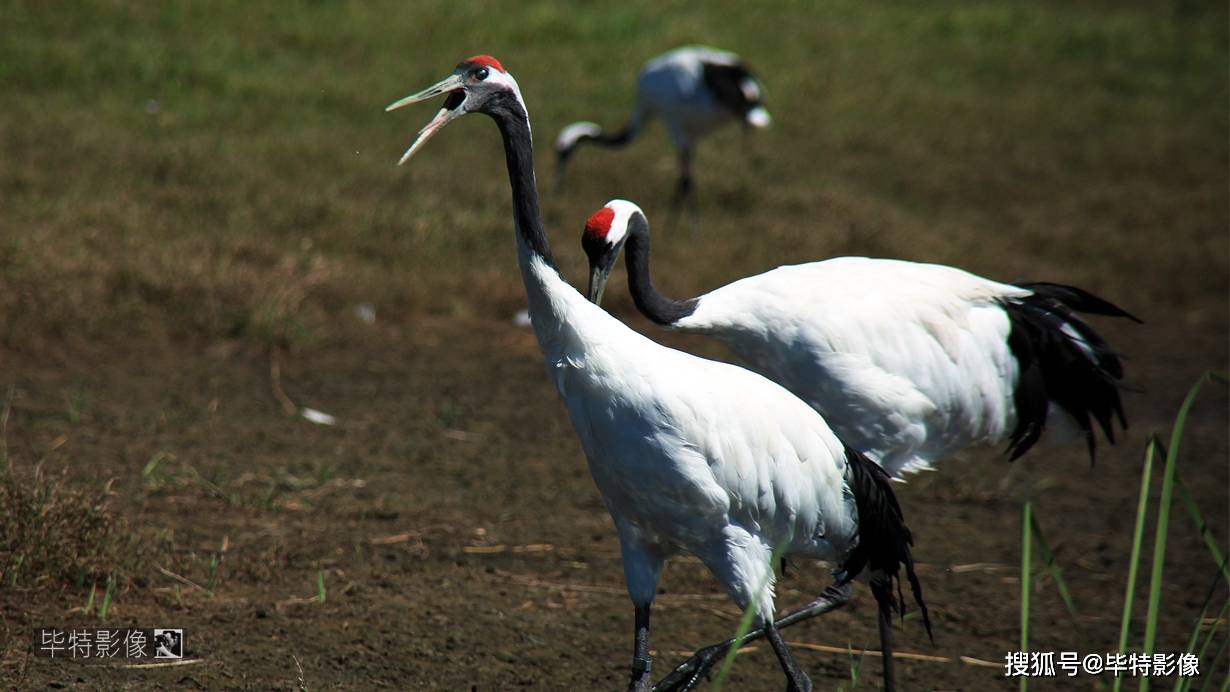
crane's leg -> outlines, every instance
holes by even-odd
[[[881,645],[884,685],[885,692],[893,692],[895,688],[895,681],[893,669],[893,656],[891,638],[891,612],[881,608],[878,619]]]
[[[629,692],[648,692],[652,691],[651,666],[651,660],[649,650],[649,634],[650,604],[635,606],[635,620],[634,651],[629,688]]]
[[[632,692],[648,692],[652,689],[651,664],[649,649],[649,623],[651,606],[655,596],[664,558],[655,551],[636,527],[623,521],[613,515],[620,538],[621,554],[628,591],[635,608],[634,653],[628,690]]]
[[[724,657],[731,646],[741,646],[766,636],[766,632],[762,627],[748,632],[741,640],[730,639],[719,644],[708,646],[698,651],[686,661],[679,665],[653,687],[655,692],[685,692],[697,686],[708,671]],[[773,624],[778,628],[787,627],[796,623],[837,609],[846,604],[851,598],[851,584],[840,586],[831,586],[826,588],[819,597],[807,605],[780,618]]]
[[[895,688],[895,678],[893,668],[892,629],[893,596],[891,589],[891,585],[883,584],[873,580],[871,588],[878,604],[878,623],[881,647],[884,685],[885,692],[893,692]]]
[[[788,679],[787,692],[811,692],[812,684],[805,672],[799,667],[787,645],[782,638],[777,628],[771,620],[764,625],[765,633]]]
[[[681,210],[690,202],[695,202],[695,196],[691,171],[692,155],[691,146],[679,146],[678,152],[680,172],[672,202],[672,209]]]

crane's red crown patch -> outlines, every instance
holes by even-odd
[[[465,60],[464,63],[469,63],[481,65],[495,69],[502,73],[506,73],[506,71],[497,59],[489,55],[476,55]]]
[[[586,223],[584,234],[595,240],[601,240],[605,238],[610,229],[611,224],[614,218],[614,211],[607,207],[603,207],[590,216]]]

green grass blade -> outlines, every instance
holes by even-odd
[[[1185,423],[1196,396],[1203,384],[1211,379],[1212,373],[1207,371],[1193,385],[1181,406],[1173,427],[1168,447],[1158,511],[1149,592],[1143,653],[1150,655],[1154,654],[1160,608],[1161,593],[1169,520],[1179,448]],[[1139,689],[1143,692],[1149,689],[1149,677],[1142,677]]]
[[[1198,659],[1202,660],[1210,644],[1212,643],[1220,622],[1230,610],[1230,601],[1227,601],[1218,615],[1205,638],[1204,642],[1197,653]],[[1205,669],[1207,673],[1211,673],[1217,669],[1221,662],[1222,657],[1227,653],[1227,646],[1230,646],[1230,639],[1227,639],[1218,650],[1218,653]],[[1189,678],[1185,689],[1190,689],[1194,682]],[[1228,677],[1230,677],[1230,671],[1228,671]]]
[[[855,692],[858,687],[861,668],[866,652],[866,646],[863,647],[857,659],[854,656],[851,643],[847,642],[847,649],[849,661],[851,683],[849,687],[845,688],[845,692]]]
[[[24,563],[25,558],[25,554],[19,554],[14,561],[10,578],[10,587],[16,587],[19,574],[21,568]]]
[[[757,612],[756,598],[752,598],[741,618],[733,638],[734,642],[727,651],[712,689],[716,692],[720,692],[738,654],[738,650],[743,639],[749,630]],[[767,585],[773,574],[773,567],[777,564],[787,545],[783,544],[774,550],[770,558],[769,566],[764,579],[755,593],[759,595]]]
[[[1223,566],[1219,566],[1218,573],[1214,575],[1213,582],[1209,589],[1201,609],[1196,618],[1186,646],[1183,651],[1184,655],[1193,653],[1200,634],[1201,626],[1216,593],[1220,579]],[[1175,684],[1173,688],[1173,692],[1180,692],[1191,685],[1191,680],[1176,676]],[[1199,653],[1199,658],[1202,658],[1217,627],[1212,627]],[[1217,616],[1218,622],[1225,614],[1225,608]],[[1226,603],[1230,607],[1230,600]]]
[[[1218,547],[1207,524],[1194,499],[1182,481],[1181,476],[1176,472],[1175,482],[1178,493],[1188,511],[1213,559],[1215,564],[1221,565],[1222,575],[1230,586],[1230,569],[1221,551]]]
[[[1032,508],[1031,501],[1027,499],[1023,504],[1022,532],[1021,587],[1020,626],[1020,651],[1025,652],[1029,650],[1028,640],[1029,630],[1030,592],[1030,581],[1032,566],[1031,544],[1032,532]],[[1019,680],[1021,692],[1026,692],[1028,685],[1028,676],[1021,676]]]
[[[105,620],[108,611],[116,588],[116,583],[114,574],[108,575],[106,588],[104,592],[102,601],[99,607],[98,616],[100,620]]]
[[[1218,652],[1205,671],[1204,680],[1200,688],[1201,692],[1207,688],[1211,689],[1212,673],[1216,672],[1222,660],[1230,650],[1230,637],[1227,637],[1218,648]],[[1228,669],[1224,683],[1224,685],[1230,686],[1230,669]],[[1193,680],[1188,686],[1189,690],[1194,681]],[[1227,688],[1223,686],[1223,690]]]
[[[1033,538],[1037,541],[1037,546],[1048,572],[1055,582],[1060,595],[1067,609],[1075,624],[1079,625],[1079,615],[1063,576],[1061,567],[1056,563],[1056,557],[1045,537],[1036,516],[1031,514]]]
[[[1118,653],[1125,654],[1130,629],[1131,617],[1140,560],[1145,520],[1147,514],[1149,490],[1154,456],[1159,446],[1156,436],[1151,436],[1147,442],[1138,501],[1131,553],[1121,621],[1120,635]],[[1113,683],[1113,692],[1119,692],[1124,677],[1116,676]]]

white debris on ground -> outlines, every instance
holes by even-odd
[[[300,410],[301,416],[311,422],[322,425],[327,425],[332,426],[337,424],[337,419],[333,416],[315,409],[305,407]]]
[[[374,324],[376,317],[375,307],[369,303],[360,303],[354,307],[353,312],[356,318],[366,324]]]

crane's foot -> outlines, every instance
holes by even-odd
[[[678,666],[665,678],[653,686],[653,692],[686,692],[695,688],[706,676],[708,672],[724,658],[733,641],[730,641],[708,646],[697,651],[686,661]],[[762,637],[764,630],[758,630]],[[744,643],[750,640],[745,636]]]
[[[653,686],[654,692],[686,692],[695,688],[706,676],[709,671],[723,659],[731,646],[736,644],[734,638],[724,642],[702,648],[676,667],[664,678]],[[775,626],[780,629],[837,609],[848,603],[852,595],[852,588],[849,583],[842,586],[831,586],[826,588],[819,597],[807,605],[782,617],[775,622]],[[766,633],[762,627],[748,632],[737,644],[742,646],[765,637]],[[808,690],[811,683],[807,681]]]
[[[769,623],[765,627],[767,637],[788,680],[787,692],[811,692],[812,686],[810,679],[802,668],[798,664],[788,646],[782,638],[775,624]]]
[[[630,692],[652,692],[653,688],[651,670],[651,663],[648,658],[638,658],[634,659],[631,677],[627,690]]]

